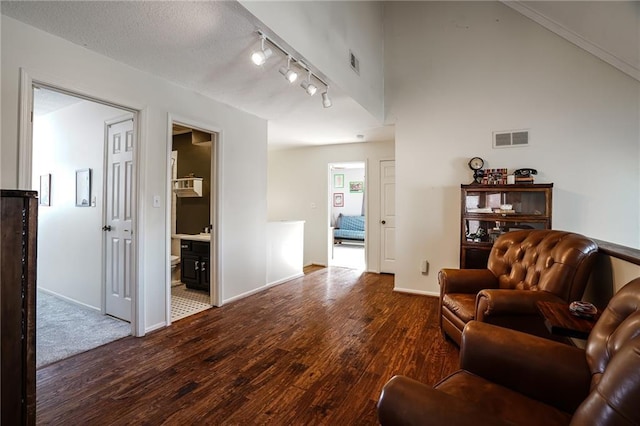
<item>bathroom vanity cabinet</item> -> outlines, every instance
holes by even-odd
[[[210,272],[209,268],[210,250],[210,242],[181,239],[181,281],[185,284],[187,288],[206,291],[209,292],[210,286]]]

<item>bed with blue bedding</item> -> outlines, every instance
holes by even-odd
[[[353,216],[340,214],[336,221],[336,226],[334,229],[334,244],[338,244],[344,242],[356,242],[363,243],[365,239],[365,216]]]

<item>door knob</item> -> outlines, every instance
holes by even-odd
[[[105,231],[111,231],[112,229],[112,228],[109,224],[109,226],[106,225],[102,227],[102,230]]]
[[[383,225],[387,223],[385,222],[387,221],[383,220],[381,222]]]

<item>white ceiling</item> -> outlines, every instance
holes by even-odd
[[[331,108],[323,109],[320,94],[322,86],[315,96],[309,97],[299,86],[299,81],[290,86],[278,72],[279,67],[286,62],[283,56],[275,54],[263,67],[257,67],[250,61],[250,53],[260,45],[256,31],[262,25],[238,3],[223,1],[184,2],[180,1],[158,2],[154,1],[125,2],[97,1],[80,2],[72,1],[2,1],[1,5],[3,14],[144,71],[154,74],[239,109],[269,120],[268,135],[270,148],[306,145],[388,140],[394,140],[394,126],[384,126],[362,107],[336,86],[331,84],[330,95],[334,104]],[[284,45],[290,52],[303,59],[301,55]],[[322,71],[314,69],[311,63],[312,70],[322,76]]]
[[[148,1],[1,1],[2,13],[79,45],[208,96],[226,104],[269,120],[269,148],[394,139],[394,127],[382,125],[362,107],[311,65],[331,86],[332,108],[323,109],[319,94],[311,98],[296,84],[289,86],[277,70],[285,62],[282,56],[272,59],[261,68],[250,63],[250,53],[259,46],[256,29],[265,27],[235,1],[166,2]],[[510,6],[637,79],[640,74],[640,3],[636,1],[606,2],[534,2],[504,1]],[[300,59],[305,58],[283,42],[285,48]]]
[[[36,88],[34,91],[34,116],[42,116],[47,114],[75,104],[83,101],[83,99],[71,96],[58,92],[42,88]]]

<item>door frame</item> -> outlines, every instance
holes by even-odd
[[[326,233],[327,237],[327,267],[330,266],[333,252],[333,239],[331,223],[333,202],[333,191],[332,166],[348,163],[363,163],[365,174],[364,181],[364,189],[363,193],[365,201],[364,207],[365,209],[365,230],[364,253],[365,266],[364,271],[370,271],[370,267],[368,259],[370,238],[369,221],[369,217],[371,213],[369,186],[369,158],[364,159],[337,161],[330,161],[327,165],[328,180],[327,189],[327,218],[326,223],[328,224]]]
[[[75,83],[53,76],[20,68],[18,131],[18,187],[22,189],[31,189],[32,184],[33,148],[33,91],[36,86],[70,95],[79,98],[127,111],[133,115],[134,123],[134,136],[138,142],[133,153],[135,171],[134,176],[134,189],[137,197],[133,200],[135,212],[133,219],[133,228],[135,232],[133,237],[134,251],[133,265],[134,275],[132,298],[131,333],[135,336],[145,336],[143,275],[139,266],[142,255],[142,250],[139,238],[142,223],[141,194],[139,184],[142,173],[140,158],[140,145],[143,140],[143,130],[146,124],[146,113],[143,107],[130,106],[100,97],[82,88],[78,88]],[[104,244],[103,250],[100,254],[102,267],[104,271]],[[101,296],[104,305],[104,290]]]
[[[165,246],[166,305],[166,324],[171,325],[171,245],[172,241],[171,214],[171,199],[172,195],[171,174],[171,158],[173,138],[172,129],[174,123],[189,128],[209,133],[216,133],[215,141],[212,140],[211,155],[211,174],[210,219],[212,227],[211,232],[209,269],[210,275],[210,305],[215,306],[222,306],[222,254],[220,249],[223,240],[220,210],[220,202],[223,198],[222,193],[223,189],[222,178],[223,174],[222,147],[224,136],[223,130],[216,126],[172,113],[168,113],[167,124],[166,163],[166,176],[165,231],[166,235]]]

